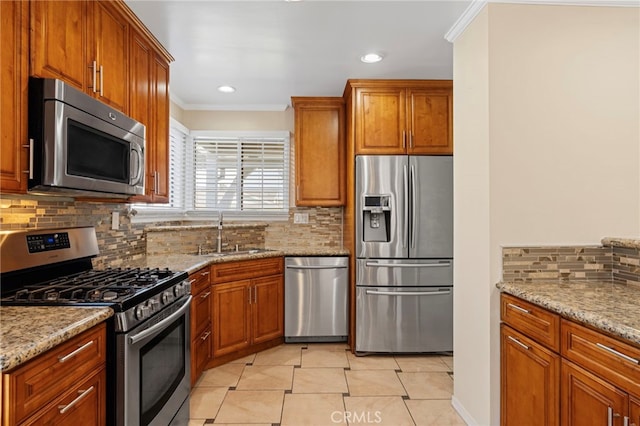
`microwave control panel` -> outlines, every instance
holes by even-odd
[[[27,235],[27,240],[29,254],[61,249],[70,248],[69,236],[67,232],[59,232],[61,233],[56,233],[33,235]]]

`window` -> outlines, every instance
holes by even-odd
[[[193,217],[211,217],[211,213],[221,211],[242,216],[263,216],[270,213],[274,217],[287,216],[289,205],[289,132],[264,132],[190,131],[172,118],[170,133],[170,202],[166,204],[146,204],[138,205],[143,216],[157,220],[163,217],[174,219]]]

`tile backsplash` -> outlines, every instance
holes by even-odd
[[[196,253],[198,244],[203,244],[205,249],[215,249],[216,230],[209,224],[207,231],[187,230],[194,222],[132,223],[128,214],[129,205],[116,203],[83,202],[66,199],[54,199],[50,198],[37,199],[3,198],[0,213],[0,226],[1,230],[95,226],[101,254],[93,262],[96,268],[125,266],[129,263],[144,257],[149,249],[155,254],[173,252]],[[239,222],[229,222],[224,231],[225,250],[232,250],[237,243],[240,248],[264,247],[273,249],[294,248],[342,248],[342,208],[305,208],[290,208],[289,221],[237,225]],[[182,230],[160,236],[157,232],[158,227],[185,224]],[[309,219],[307,224],[293,224],[294,213],[307,213]],[[120,223],[117,230],[111,230],[112,212],[119,212]],[[149,228],[157,230],[147,232]],[[168,241],[160,240],[168,237]]]

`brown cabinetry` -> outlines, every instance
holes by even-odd
[[[608,424],[614,426],[640,425],[639,401],[640,389],[640,348],[563,318],[538,306],[509,295],[501,294],[502,335],[501,352],[501,424],[558,424],[565,426],[583,426]],[[545,420],[539,415],[546,412],[546,406],[556,413],[555,422]]]
[[[355,154],[394,154],[445,155],[453,153],[452,121],[452,82],[448,80],[349,80],[345,92],[347,107],[352,109],[352,125]]]
[[[2,375],[3,410],[2,425],[31,424],[81,424],[104,425],[106,421],[105,405],[106,401],[105,373],[106,359],[106,341],[105,324],[100,324],[7,373]]]
[[[2,40],[2,49],[0,49],[0,61],[2,68],[0,75],[0,135],[2,156],[0,154],[0,192],[22,193],[27,190],[27,169],[28,151],[26,147],[27,141],[28,34],[29,3],[20,1],[0,1],[0,40]]]
[[[343,98],[327,97],[293,97],[292,102],[295,112],[296,206],[340,206],[345,204],[345,106]]]
[[[560,382],[560,357],[556,352],[558,346],[549,348],[549,342],[557,342],[559,338],[559,317],[535,306],[507,295],[503,295],[501,301],[501,318],[504,322],[501,326],[501,425],[558,425],[560,421],[559,410]],[[526,326],[529,322],[534,323],[533,334],[526,333],[532,329]]]
[[[208,361],[211,356],[211,342],[212,338],[211,317],[211,306],[210,267],[205,267],[188,276],[191,284],[192,301],[190,315],[191,345],[191,385],[194,385],[204,370]]]
[[[58,78],[95,97],[121,111],[127,112],[128,79],[127,79],[129,23],[119,10],[115,3],[80,0],[80,1],[31,1],[31,75],[41,77]]]
[[[213,314],[213,357],[232,354],[282,337],[284,329],[283,316],[283,258],[268,258],[239,262],[220,263],[212,266]]]

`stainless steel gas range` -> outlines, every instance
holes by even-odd
[[[122,268],[93,270],[91,259],[99,253],[94,227],[6,231],[0,232],[0,279],[2,283],[1,304],[6,305],[43,306],[110,306],[116,313],[108,323],[107,396],[107,424],[132,426],[145,425],[187,425],[189,416],[190,366],[189,310],[191,299],[187,273],[170,271],[166,269]]]

